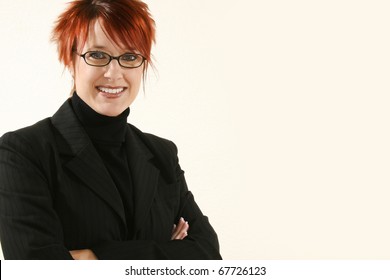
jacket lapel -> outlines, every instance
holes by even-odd
[[[126,139],[126,145],[127,156],[129,160],[129,166],[133,182],[134,208],[134,237],[137,236],[137,232],[141,229],[150,210],[155,194],[157,188],[160,171],[152,164],[153,155],[142,140],[143,136],[135,133],[133,129],[128,125]]]
[[[123,204],[119,193],[104,164],[82,126],[74,113],[68,99],[52,117],[52,123],[66,142],[58,145],[59,153],[70,158],[64,165],[112,208],[120,217],[124,224],[126,224]]]

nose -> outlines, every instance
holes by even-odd
[[[115,80],[119,79],[123,77],[123,68],[120,66],[118,61],[114,59],[109,63],[109,64],[105,66],[105,70],[104,77],[110,79]]]

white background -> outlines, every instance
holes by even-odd
[[[3,279],[9,280],[32,279],[49,280],[90,279],[98,280],[115,279],[131,280],[182,279],[192,279],[213,280],[218,279],[229,280],[233,279],[290,280],[343,280],[347,279],[360,280],[388,280],[390,276],[390,260],[381,261],[363,260],[274,260],[227,260],[221,261],[199,260],[178,261],[166,260],[139,260],[125,261],[121,260],[105,261],[71,262],[63,260],[64,261],[10,261],[2,262],[1,275]],[[161,270],[165,272],[167,267],[170,273],[162,275]],[[204,269],[208,269],[208,273],[204,273]],[[145,275],[140,275],[143,270]],[[172,274],[173,270],[177,273]]]
[[[390,183],[389,83],[390,71],[390,2],[375,0],[329,0],[325,1],[253,0],[149,0],[148,4],[157,24],[157,43],[153,51],[157,71],[150,70],[146,90],[131,107],[129,121],[141,129],[172,140],[178,145],[181,164],[186,173],[188,184],[203,211],[210,219],[219,236],[222,256],[226,259],[390,259],[389,191]],[[41,119],[52,115],[68,96],[72,79],[58,62],[55,46],[48,41],[54,20],[65,7],[65,0],[11,1],[0,0],[0,82],[0,134],[32,124]]]

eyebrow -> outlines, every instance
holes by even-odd
[[[95,45],[89,48],[90,49],[101,49],[105,50],[107,49],[103,46]]]
[[[94,45],[88,48],[89,50],[96,49],[100,49],[105,51],[108,52],[108,49],[107,51],[106,47],[98,45]],[[135,51],[128,49],[123,53],[138,53],[134,50]]]

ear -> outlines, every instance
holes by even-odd
[[[76,89],[75,88],[75,69],[74,64],[72,61],[67,68],[67,69],[71,75],[72,79],[72,87],[70,93],[70,97],[72,96]]]
[[[69,66],[67,68],[73,79],[75,78],[75,73],[74,64],[72,61]]]

